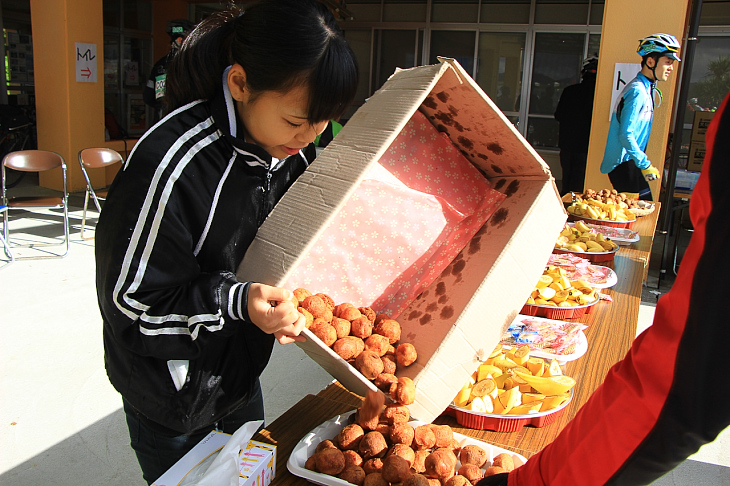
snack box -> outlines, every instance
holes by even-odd
[[[392,317],[402,325],[401,342],[411,342],[418,350],[418,361],[397,373],[412,378],[416,386],[416,399],[410,407],[412,416],[427,423],[440,415],[483,358],[493,349],[520,309],[542,272],[555,242],[541,235],[559,234],[567,218],[549,167],[455,60],[444,60],[439,64],[399,70],[361,107],[303,175],[290,188],[260,228],[237,271],[238,280],[290,287],[294,277],[304,278],[305,288],[316,293],[332,288],[330,295],[336,303],[347,302],[346,289],[363,285],[378,288],[381,295],[387,297],[399,274],[376,278],[385,263],[333,267],[326,253],[332,242],[322,238],[350,201],[358,197],[367,200],[368,193],[363,194],[363,182],[418,110],[441,136],[446,138],[503,198],[489,218],[453,256],[446,257],[444,268]],[[347,389],[362,396],[376,387],[305,329],[306,342],[297,344]],[[421,234],[409,228],[408,218],[418,218],[417,212],[404,211],[393,201],[389,218],[406,216],[405,224],[393,225],[376,250],[392,261],[400,258],[399,252],[384,240],[396,236],[415,241]],[[425,178],[439,177],[445,185],[453,160],[423,160]],[[360,254],[359,236],[368,233],[367,218],[352,219],[343,230],[351,232],[351,253]],[[310,268],[303,264],[315,251],[323,256]],[[381,312],[383,308],[372,301],[351,302]],[[410,270],[421,271],[417,261]],[[399,286],[407,289],[410,280]]]
[[[159,478],[153,482],[151,486],[183,486],[187,484],[193,484],[200,479],[218,454],[233,436],[229,434],[213,430],[192,449]],[[276,454],[276,446],[256,441],[249,440],[239,453],[239,486],[268,486],[273,480],[275,476]]]
[[[311,471],[304,467],[305,462],[314,452],[317,446],[322,440],[331,439],[336,436],[343,427],[348,424],[353,412],[336,416],[317,427],[304,437],[300,441],[294,448],[287,463],[287,469],[294,475],[305,479],[312,483],[327,486],[352,486],[348,482],[336,477]],[[494,445],[454,432],[454,437],[462,447],[470,444],[479,446],[487,452],[487,461],[482,469],[489,467],[494,457],[501,453],[507,453],[511,455],[516,467],[525,463],[527,459],[521,455]],[[414,428],[425,423],[420,421],[409,421]],[[462,465],[457,461],[456,470]]]

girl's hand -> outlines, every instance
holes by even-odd
[[[273,334],[281,344],[286,344],[299,341],[306,341],[305,337],[299,335],[305,326],[305,318],[296,308],[293,301],[293,293],[289,290],[258,283],[251,283],[249,288],[247,308],[252,322],[263,331],[268,334]]]

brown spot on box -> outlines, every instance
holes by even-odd
[[[505,208],[500,208],[494,213],[490,219],[490,225],[495,226],[502,225],[506,221],[509,211]]]
[[[509,197],[516,193],[518,191],[520,184],[519,180],[515,179],[510,183],[505,192],[508,198]]]
[[[431,320],[431,315],[429,314],[425,314],[419,319],[419,323],[422,325],[424,325],[428,324]]]
[[[451,306],[447,306],[443,307],[440,313],[440,317],[443,319],[447,319],[451,318],[454,314],[454,308]]]
[[[444,295],[446,292],[446,286],[444,282],[439,282],[436,287],[435,293],[439,296]]]
[[[498,143],[494,142],[487,144],[487,149],[497,155],[501,155],[503,153],[503,149]]]
[[[502,174],[503,172],[502,168],[498,166],[495,164],[491,164],[491,168],[495,173]]]
[[[436,94],[437,97],[440,101],[445,103],[446,102],[449,100],[449,96],[447,92],[442,91]]]

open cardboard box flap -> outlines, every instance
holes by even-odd
[[[412,342],[420,355],[417,362],[407,368],[399,368],[397,375],[411,377],[416,385],[416,402],[410,406],[412,416],[429,423],[444,410],[478,365],[494,348],[504,331],[519,312],[542,272],[567,216],[548,166],[455,60],[442,60],[441,64],[398,70],[352,117],[337,136],[283,197],[262,226],[240,265],[237,274],[239,280],[281,285],[311,248],[331,219],[357,189],[369,166],[376,163],[416,110],[420,110],[485,176],[494,188],[507,196],[495,213],[433,283],[396,318],[402,326],[401,342]],[[306,330],[308,342],[299,344],[306,353],[352,392],[362,395],[375,386]],[[315,284],[310,291],[319,292]],[[353,303],[360,307],[370,303]]]

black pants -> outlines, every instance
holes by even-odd
[[[245,423],[256,420],[264,420],[264,414],[263,397],[259,383],[258,390],[247,405],[233,412],[214,425],[189,435],[182,435],[173,437],[159,433],[143,423],[127,401],[123,400],[125,413],[130,436],[130,443],[136,455],[145,480],[149,484],[155,481],[214,429],[225,433],[232,434]]]
[[[633,161],[629,160],[620,164],[612,171],[607,174],[612,184],[613,188],[620,192],[639,194],[639,199],[644,200],[653,200],[649,185],[640,170]]]
[[[562,172],[562,183],[561,196],[570,192],[574,192],[580,194],[584,193],[584,185],[586,169],[587,152],[579,152],[562,149],[560,151],[560,161]]]

